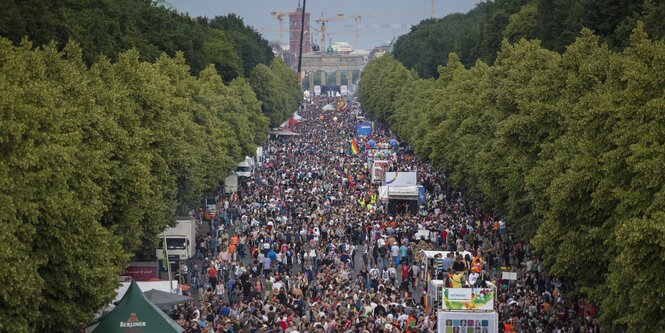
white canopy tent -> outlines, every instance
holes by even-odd
[[[137,284],[141,291],[142,292],[146,292],[150,290],[157,290],[171,293],[174,291],[170,289],[170,281],[138,281]],[[120,288],[116,289],[117,294],[113,302],[119,301],[124,296],[132,282],[121,282]],[[178,290],[179,286],[178,282],[174,280],[173,285],[174,290]]]

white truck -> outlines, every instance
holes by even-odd
[[[234,173],[232,173],[224,179],[224,183],[225,193],[229,194],[237,192],[238,188],[238,175]]]
[[[263,148],[262,146],[258,146],[256,149],[256,165],[257,169],[262,167],[263,161]]]
[[[195,255],[196,245],[196,239],[198,226],[195,217],[178,217],[176,220],[176,225],[167,229],[161,234],[159,236],[159,242],[156,249],[156,255],[159,260],[163,259],[163,249],[164,237],[166,237],[167,251],[170,260],[178,259],[181,260],[186,260],[193,257]]]
[[[246,155],[245,160],[244,160],[238,164],[236,171],[236,175],[240,176],[241,177],[251,177],[255,169],[255,165],[254,158],[247,156]]]

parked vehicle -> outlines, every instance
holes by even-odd
[[[174,259],[185,260],[192,258],[195,254],[197,229],[198,226],[195,217],[178,217],[176,220],[176,225],[167,229],[160,235],[159,242],[156,249],[156,255],[159,260],[163,259],[163,251],[164,237],[166,237],[167,253],[170,260]]]
[[[242,177],[251,177],[255,169],[255,163],[254,158],[247,156],[246,155],[245,160],[244,160],[238,164],[238,165],[236,169],[236,175]]]
[[[236,173],[232,173],[224,179],[224,184],[225,194],[229,194],[237,192],[238,188],[238,176]]]

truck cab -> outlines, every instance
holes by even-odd
[[[251,177],[255,169],[255,165],[254,158],[250,157],[246,157],[243,161],[239,163],[236,169],[236,175],[242,177]]]
[[[191,258],[195,255],[197,228],[196,218],[190,217],[178,217],[176,220],[176,225],[165,230],[159,237],[159,242],[156,249],[156,255],[159,260],[163,259],[163,252],[164,236],[166,239],[167,253],[169,257],[169,260],[179,259],[180,260],[186,260]]]

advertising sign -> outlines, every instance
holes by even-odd
[[[427,202],[426,196],[426,192],[424,187],[423,186],[419,186],[418,188],[419,192],[418,202],[422,204]]]
[[[315,85],[314,88],[314,94],[315,96],[319,96],[321,93],[321,86],[319,85]]]
[[[148,281],[152,279],[158,278],[158,267],[134,267],[130,266],[125,268],[125,269],[121,275],[123,276],[127,276],[131,277],[137,281]]]
[[[382,160],[377,160],[373,162],[371,178],[372,183],[380,182],[383,178],[384,170],[385,172],[384,168],[389,162],[390,161]]]
[[[340,92],[342,96],[344,96],[348,95],[348,86],[346,85],[341,85],[340,88]]]
[[[475,310],[494,311],[493,307],[494,293],[492,289],[488,288],[444,288],[442,300],[443,301],[442,308],[445,310]]]
[[[367,136],[371,135],[373,131],[373,127],[372,123],[368,122],[363,122],[361,123],[357,123],[355,129],[356,136]]]
[[[498,314],[495,312],[450,312],[443,311],[438,312],[437,329],[437,333],[498,333]]]
[[[408,186],[417,186],[417,172],[385,172],[384,186],[385,185],[393,187]]]

